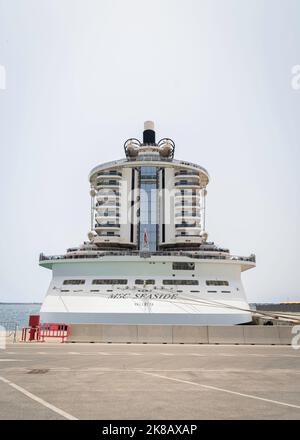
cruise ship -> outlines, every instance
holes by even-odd
[[[205,204],[209,174],[203,167],[185,160],[174,159],[175,143],[167,137],[157,141],[153,121],[145,121],[142,141],[135,138],[128,139],[124,145],[125,158],[101,164],[92,169],[89,175],[91,206],[91,223],[88,239],[80,246],[67,249],[66,254],[53,256],[40,255],[39,265],[52,271],[52,279],[41,309],[41,322],[70,323],[190,325],[236,325],[251,322],[252,317],[241,279],[242,272],[255,267],[255,254],[247,257],[231,255],[229,250],[218,246],[209,240],[205,225]]]

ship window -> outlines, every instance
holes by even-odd
[[[229,286],[229,282],[228,281],[212,280],[207,280],[206,283],[207,286]]]
[[[63,282],[63,285],[78,285],[85,284],[85,280],[79,279],[72,279],[68,280],[64,280]]]
[[[69,290],[61,290],[61,292],[69,292]]]
[[[194,270],[195,268],[195,263],[187,262],[174,262],[172,265],[173,270]]]
[[[135,282],[135,284],[142,284],[146,283],[144,284],[148,285],[150,284],[153,285],[155,284],[155,280],[153,279],[149,279],[145,280],[141,279],[136,279]]]
[[[213,290],[215,291],[209,290],[206,292],[211,293],[217,293],[217,291]]]
[[[200,291],[198,290],[190,290],[191,293],[200,293]]]
[[[89,290],[92,292],[99,292],[99,290]]]
[[[92,284],[105,284],[110,285],[117,284],[121,284],[123,285],[128,283],[128,280],[124,279],[94,279],[93,281],[92,279]]]
[[[227,290],[225,291],[221,291],[221,293],[230,293],[232,292]]]
[[[185,280],[171,279],[169,280],[163,280],[163,285],[197,285],[199,284],[198,280]]]

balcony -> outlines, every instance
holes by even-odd
[[[116,219],[120,217],[120,214],[97,214],[95,218],[98,225],[102,222],[106,220],[111,221],[118,220]]]
[[[103,200],[105,201],[97,202],[96,205],[95,204],[97,210],[100,209],[105,209],[111,207],[119,207],[121,203],[114,201]]]
[[[200,210],[196,211],[191,211],[177,212],[175,215],[175,217],[183,217],[181,218],[190,217],[200,217]]]
[[[188,180],[190,181],[182,180],[175,182],[175,187],[189,188],[193,189],[194,188],[200,188],[200,184],[198,180],[196,179],[192,180]]]
[[[192,234],[184,233],[186,234],[176,234],[175,236],[176,238],[180,238],[184,237],[182,238],[196,237],[200,237],[200,234],[194,234],[190,233]]]
[[[122,178],[122,173],[117,171],[102,171],[104,172],[99,172],[97,175],[97,180],[102,178],[108,178],[108,179],[113,177],[114,178],[118,179]]]
[[[99,237],[110,237],[108,238],[116,237],[120,237],[120,234],[113,233],[113,235],[112,235],[108,233],[100,233],[96,236]]]
[[[120,213],[118,208],[114,209],[111,208],[109,209],[101,207],[102,208],[98,208],[96,215],[105,217],[109,216],[120,217]]]
[[[110,229],[110,230],[114,229],[118,229],[120,228],[120,224],[114,223],[116,224],[108,223],[102,223],[98,224],[95,224],[95,230],[98,231],[96,230]]]
[[[200,215],[187,215],[185,216],[175,216],[176,220],[178,223],[178,224],[182,225],[189,224],[193,224],[196,220],[197,224],[200,222]],[[185,227],[183,226],[178,226],[181,227]],[[196,226],[195,226],[193,227],[198,227]]]
[[[238,263],[242,262],[251,263],[247,266],[254,267],[256,260],[255,254],[252,254],[248,257],[237,256],[233,255],[218,255],[199,251],[195,253],[192,247],[189,249],[185,249],[193,252],[183,252],[179,250],[151,252],[151,255],[160,256],[176,256],[203,259],[222,260],[233,261]],[[102,252],[99,250],[97,257],[102,258],[105,256],[137,256],[142,255],[140,251],[129,250],[122,251],[118,250],[116,251]],[[196,235],[176,235],[176,243],[188,242],[192,245],[196,243],[201,243],[202,241],[201,237]],[[63,260],[73,258],[66,254],[62,255],[54,255],[50,256],[42,253],[39,256],[40,263],[44,261],[46,262]],[[93,240],[96,244],[99,239],[107,241],[118,240],[119,235],[116,234],[112,236],[104,234],[96,235]],[[79,257],[88,259],[94,257],[90,255],[83,255]]]
[[[97,183],[97,189],[102,188],[119,188],[121,183],[115,180],[103,180],[98,182]]]
[[[182,170],[178,172],[175,172],[175,178],[182,177],[180,178],[186,177],[190,177],[190,176],[198,178],[200,178],[199,173],[195,171],[183,170]]]
[[[108,201],[108,199],[115,199],[120,197],[120,193],[119,191],[115,191],[111,190],[112,191],[99,191],[99,192],[96,197],[96,198],[99,203]]]
[[[175,197],[188,198],[194,197],[196,201],[197,200],[200,198],[200,193],[195,191],[186,191],[183,193],[179,191],[175,193]]]
[[[185,200],[183,204],[183,201],[179,202],[176,202],[175,205],[176,209],[182,208],[180,209],[184,210],[182,209],[188,209],[199,208],[199,203],[198,203],[195,201],[187,201]]]
[[[177,229],[188,228],[199,228],[200,230],[200,225],[195,223],[196,222],[190,223],[186,223],[185,222],[181,223],[175,224],[175,226]]]

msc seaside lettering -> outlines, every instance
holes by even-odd
[[[142,432],[148,435],[193,435],[198,428],[197,425],[187,425],[189,424],[181,425],[173,424],[168,425],[164,424],[159,425],[153,424],[154,425],[148,424],[146,425],[146,429],[140,429],[137,431],[137,426],[115,426],[109,423],[109,426],[104,426],[102,430],[102,435],[125,435],[131,438],[138,432]]]
[[[136,293],[136,294],[132,296],[131,294],[123,293],[118,293],[114,294],[114,293],[107,298],[112,299],[124,299],[128,298],[145,299],[176,299],[178,296],[178,294],[174,294],[156,293]]]

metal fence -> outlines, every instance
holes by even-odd
[[[17,338],[17,332],[19,328],[19,324],[15,322],[11,321],[0,321],[0,326],[4,328],[6,332],[6,336],[9,337],[13,337],[13,342],[16,342]]]

